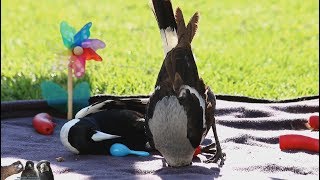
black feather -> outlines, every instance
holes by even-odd
[[[170,27],[172,29],[177,29],[177,25],[175,19],[174,13],[173,12],[172,5],[170,0],[152,0],[152,2],[154,10],[153,12],[157,20],[159,28],[161,29],[165,29],[168,27]]]

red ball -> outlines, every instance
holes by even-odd
[[[313,115],[309,117],[309,121],[308,121],[310,126],[315,130],[319,130],[319,116],[317,115]]]
[[[56,125],[52,120],[52,116],[46,113],[40,113],[36,115],[35,115],[32,121],[32,124],[36,131],[41,134],[46,135],[51,135],[54,131],[54,129]]]

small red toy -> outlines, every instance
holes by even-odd
[[[283,150],[303,150],[315,152],[319,152],[319,139],[317,139],[301,135],[298,135],[290,134],[288,135],[283,135],[279,137],[279,141],[280,149]]]
[[[52,120],[52,116],[46,113],[40,113],[35,116],[34,117],[32,121],[33,126],[38,133],[45,135],[51,135],[53,132],[56,125]]]
[[[309,117],[309,121],[308,122],[310,126],[313,130],[319,130],[319,116],[317,115],[313,115]]]

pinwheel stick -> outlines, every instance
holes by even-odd
[[[73,116],[73,83],[72,79],[73,75],[72,73],[73,73],[72,69],[69,65],[68,70],[68,82],[67,80],[68,86],[68,111],[67,116],[68,120],[71,120]]]
[[[79,32],[76,33],[76,30],[66,22],[62,21],[60,24],[60,31],[64,45],[70,50],[71,54],[70,62],[68,68],[68,108],[67,117],[69,121],[73,116],[73,71],[76,78],[80,78],[84,75],[85,71],[85,64],[86,60],[90,60],[92,59],[98,61],[102,61],[102,58],[95,52],[97,49],[101,49],[106,46],[104,42],[98,39],[88,39],[90,35],[90,30],[92,23],[90,22],[84,25]]]

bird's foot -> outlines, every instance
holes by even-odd
[[[226,158],[226,154],[222,152],[221,148],[220,150],[216,150],[216,152],[214,156],[204,161],[204,163],[217,163],[220,159],[219,167],[223,166],[224,164],[224,162]]]
[[[215,154],[216,150],[216,148],[215,150],[216,145],[217,144],[214,143],[210,144],[206,146],[201,148],[201,152],[212,154]]]

